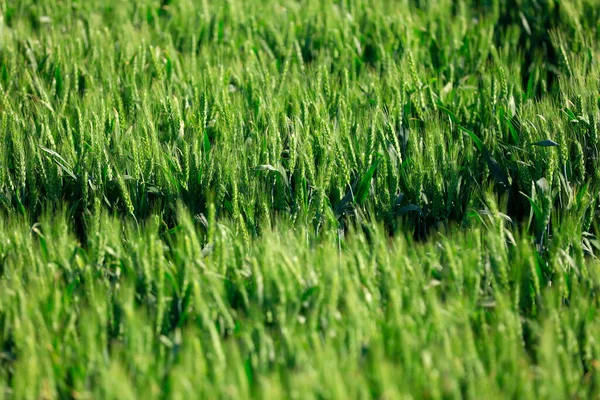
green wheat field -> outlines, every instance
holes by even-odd
[[[597,238],[600,215],[600,0],[140,0],[0,0],[0,399],[288,399],[600,399],[600,244]]]

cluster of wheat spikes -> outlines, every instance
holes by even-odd
[[[600,213],[600,0],[161,0],[122,1],[118,0],[0,0],[0,231],[0,398],[410,398],[582,398],[600,396],[600,320],[597,224]]]

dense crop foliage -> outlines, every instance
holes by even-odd
[[[600,282],[596,225],[600,209],[600,63],[600,4],[597,0],[531,1],[510,0],[412,1],[360,0],[94,1],[0,1],[0,178],[0,379],[6,388],[0,395],[17,398],[100,397],[194,398],[199,397],[398,398],[588,397],[600,395],[600,346],[594,337],[600,328],[597,294]]]

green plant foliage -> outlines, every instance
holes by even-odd
[[[596,0],[303,0],[153,1],[0,0],[0,287],[0,395],[9,398],[589,398],[600,396],[597,300],[599,277],[597,225],[600,208],[599,116],[600,109],[600,1]]]

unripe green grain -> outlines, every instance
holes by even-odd
[[[585,115],[585,107],[583,97],[581,93],[577,93],[575,97],[575,111],[577,116],[581,116]]]
[[[558,159],[559,157],[555,151],[549,151],[548,154],[548,160],[547,167],[545,170],[544,175],[546,178],[550,187],[554,186],[553,185],[554,175],[557,170],[559,165],[559,161]]]
[[[189,145],[184,141],[181,149],[182,155],[181,153],[182,165],[182,179],[183,185],[186,190],[189,190],[190,174],[190,154]]]
[[[597,114],[594,110],[588,114],[589,120],[589,139],[590,143],[589,144],[594,147],[598,147],[598,123]]]
[[[408,65],[410,74],[413,84],[419,89],[421,88],[422,84],[418,76],[414,59],[411,51],[409,50],[407,51]]]
[[[594,215],[596,210],[597,198],[594,198],[586,210],[584,214],[584,219],[582,224],[583,232],[589,232],[592,225],[594,219]]]
[[[585,164],[585,157],[581,143],[578,140],[573,143],[573,150],[572,164],[574,168],[574,172],[573,170],[575,180],[580,184],[583,184],[585,179],[585,171],[586,173]]]
[[[504,68],[500,67],[498,70],[499,77],[500,81],[500,99],[503,100],[507,100],[508,98],[508,85],[505,73]]]
[[[306,168],[307,177],[310,182],[315,182],[316,175],[315,166],[314,162],[315,158],[313,154],[313,146],[311,142],[306,143],[305,141],[304,148],[304,165]]]
[[[365,154],[364,163],[366,169],[371,165],[373,158],[373,154],[376,150],[377,133],[376,129],[375,122],[372,122],[368,132],[366,144],[365,149]]]
[[[89,187],[88,182],[89,178],[87,170],[85,170],[82,175],[80,184],[81,188],[81,198],[82,208],[86,211],[89,203]]]
[[[135,209],[130,196],[129,190],[123,177],[120,173],[116,177],[119,188],[121,192],[121,198],[125,206],[126,210],[129,215],[134,216]]]
[[[567,74],[567,77],[572,77],[573,73],[567,52],[565,48],[561,43],[559,46],[559,55],[558,53],[560,63],[562,67],[563,67]]]
[[[12,155],[15,168],[15,183],[19,188],[24,189],[26,184],[26,162],[24,149],[23,144],[23,140],[20,134],[13,130],[11,133]]]
[[[429,85],[428,88],[429,101],[433,110],[437,110],[437,105],[434,92],[431,85]]]
[[[491,81],[492,88],[491,99],[491,104],[493,109],[495,109],[497,104],[499,92],[498,83],[496,78],[494,76]]]

